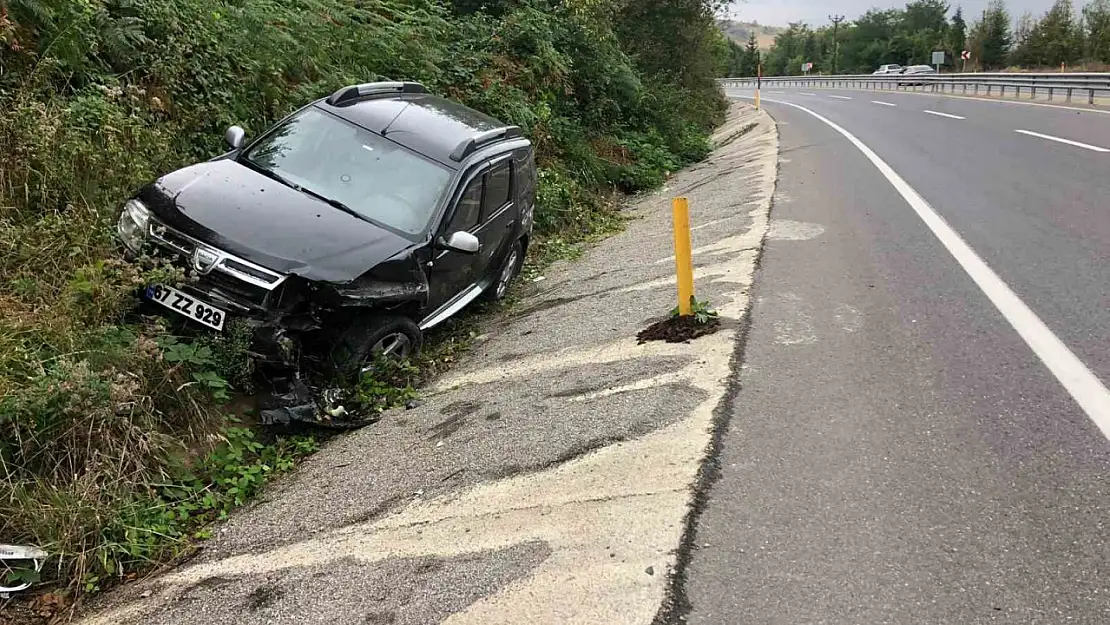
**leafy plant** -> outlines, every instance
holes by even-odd
[[[691,296],[691,303],[692,315],[697,323],[703,325],[707,324],[719,318],[719,313],[711,307],[709,300],[698,301],[694,296]],[[676,318],[680,316],[679,308],[676,306],[670,313],[671,318]]]
[[[375,414],[379,414],[391,408],[402,406],[418,396],[414,387],[420,370],[409,361],[379,356],[372,368],[361,376],[357,390],[357,398],[361,410]]]
[[[216,355],[211,346],[200,343],[192,343],[180,342],[178,338],[170,335],[159,337],[158,342],[163,350],[163,358],[169,363],[179,363],[189,370],[192,382],[207,390],[216,401],[224,402],[230,399],[231,384],[216,370],[218,362]]]
[[[5,586],[13,586],[36,583],[41,580],[41,573],[31,566],[17,567],[9,567],[5,574]]]

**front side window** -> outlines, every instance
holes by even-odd
[[[451,171],[380,136],[325,112],[310,107],[288,120],[260,141],[241,157],[248,164],[317,195],[342,204],[364,219],[410,235],[418,235],[426,229],[451,178]]]
[[[486,175],[486,192],[483,200],[482,217],[483,222],[489,218],[509,201],[511,188],[511,162],[507,160],[493,167]]]
[[[483,181],[483,176],[476,176],[468,185],[461,195],[450,223],[447,234],[459,231],[468,231],[477,226],[482,203]]]

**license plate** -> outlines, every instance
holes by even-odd
[[[215,330],[219,331],[223,329],[227,313],[178,290],[164,285],[151,285],[146,288],[145,293],[148,299]]]

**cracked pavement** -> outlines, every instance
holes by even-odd
[[[337,439],[270,490],[263,499],[224,523],[198,556],[180,568],[103,597],[82,624],[218,624],[515,623],[651,623],[664,602],[699,469],[710,443],[713,415],[725,397],[759,249],[768,228],[768,213],[776,179],[777,130],[768,115],[737,103],[715,138],[720,146],[708,160],[673,176],[666,188],[633,202],[628,230],[595,246],[577,261],[556,263],[521,305],[498,318],[481,319],[479,343],[458,368],[427,389],[419,408],[389,412],[379,423]],[[670,199],[680,194],[690,197],[697,295],[721,312],[722,329],[688,344],[636,343],[635,333],[673,309],[675,296]]]

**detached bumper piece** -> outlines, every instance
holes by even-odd
[[[355,429],[377,422],[380,418],[379,414],[368,414],[357,407],[357,400],[341,389],[313,389],[298,376],[277,379],[272,380],[272,389],[264,400],[259,412],[260,424],[268,426],[290,426],[296,424],[304,424],[320,427],[344,430]]]

